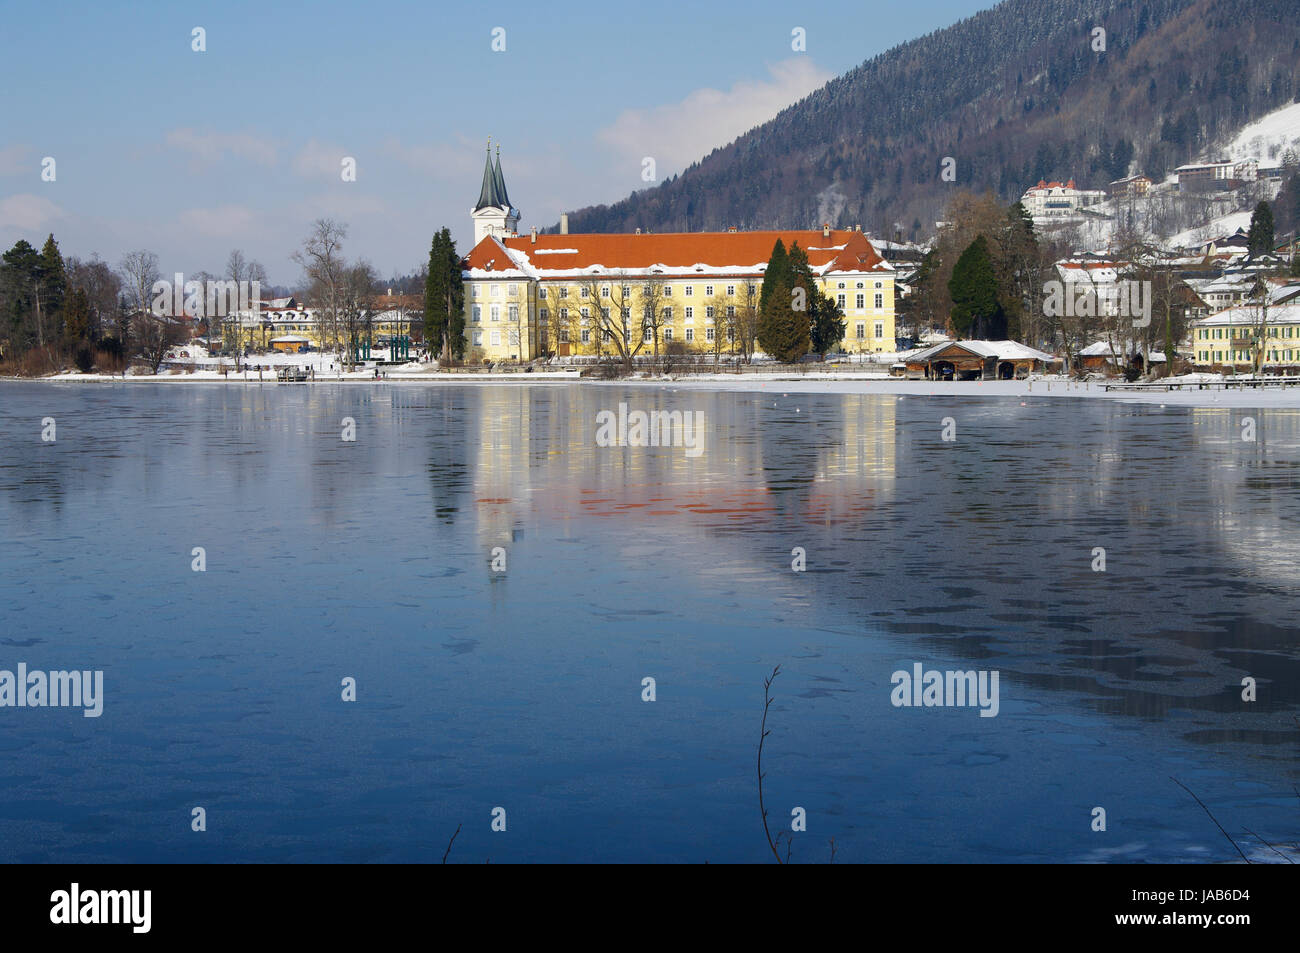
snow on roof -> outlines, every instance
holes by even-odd
[[[832,246],[823,245],[826,235],[820,230],[790,231],[636,234],[571,234],[500,238],[488,235],[473,248],[464,263],[467,277],[480,279],[497,275],[509,267],[537,280],[580,277],[600,268],[631,276],[655,273],[656,269],[667,276],[710,275],[758,275],[767,264],[777,238],[789,249],[796,241],[807,254],[812,272],[820,277],[830,274],[893,273],[894,267],[882,258],[865,234],[841,229],[831,231]],[[552,267],[543,257],[558,254],[572,257],[559,268]]]
[[[957,346],[984,358],[995,358],[1003,360],[1035,360],[1054,363],[1058,358],[1018,342],[1006,340],[996,341],[962,340],[958,341],[945,341],[921,350],[908,353],[907,360],[914,362],[926,362],[950,346]]]
[[[1081,357],[1103,357],[1112,358],[1117,356],[1109,342],[1103,340],[1093,343],[1079,352]],[[1153,362],[1162,362],[1166,360],[1164,353],[1159,351],[1152,351],[1148,359]],[[1141,342],[1134,342],[1130,354],[1139,355],[1143,353],[1143,346]]]
[[[1264,321],[1261,306],[1248,304],[1229,308],[1193,322],[1194,326],[1257,326]],[[1293,325],[1300,324],[1300,302],[1289,302],[1268,307],[1267,322],[1270,325]]]

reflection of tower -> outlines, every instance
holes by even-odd
[[[479,427],[476,441],[471,433],[468,443],[473,449],[473,480],[478,544],[484,559],[489,559],[494,548],[501,547],[506,550],[508,560],[512,554],[512,543],[522,536],[521,524],[530,504],[528,489],[531,485],[531,412],[532,388],[523,386],[483,389],[477,415]]]
[[[492,163],[490,140],[479,200],[471,213],[474,223],[474,245],[478,244],[485,236],[494,235],[499,238],[516,237],[520,213],[511,205],[506,189],[500,161],[500,148],[498,144],[495,167]]]

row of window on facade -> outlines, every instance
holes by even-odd
[[[1201,363],[1242,362],[1252,362],[1256,359],[1254,349],[1247,349],[1213,350],[1196,351],[1196,360]],[[1289,362],[1300,359],[1300,350],[1274,350],[1266,352],[1265,361],[1277,362],[1284,361]]]
[[[511,303],[508,307],[507,318],[510,323],[515,324],[519,323],[519,306]],[[493,304],[489,306],[489,317],[491,322],[500,322],[502,316],[501,305]],[[471,311],[471,323],[482,323],[482,305],[474,304]],[[662,309],[662,316],[665,321],[673,321],[674,307],[668,306]],[[684,320],[690,322],[694,320],[694,306],[684,306]],[[714,320],[716,310],[714,306],[705,306],[705,315],[707,320]],[[883,310],[883,295],[878,293],[875,296],[875,310]],[[865,309],[864,294],[858,294],[856,307],[859,311]],[[725,308],[727,318],[735,317],[735,306],[729,305]],[[549,309],[541,308],[539,314],[540,319],[544,322],[548,319]],[[631,315],[631,308],[621,308],[622,319],[628,320]],[[559,308],[558,313],[562,321],[568,318],[568,308]],[[605,320],[610,320],[611,308],[602,307],[602,313]],[[581,313],[584,319],[589,318],[589,308],[581,308]],[[838,304],[841,310],[845,308],[844,297],[841,293]]]
[[[674,297],[674,285],[662,284],[661,289],[662,297]],[[612,286],[606,285],[600,288],[600,297],[607,299],[612,296]],[[579,298],[591,298],[591,287],[579,286]],[[736,285],[728,283],[725,287],[725,296],[732,297],[736,296]],[[493,283],[490,287],[490,297],[500,297],[501,285]],[[714,297],[715,285],[707,283],[704,287],[704,297]],[[683,286],[684,297],[694,297],[695,286],[688,284]],[[518,295],[518,284],[508,284],[507,295],[512,298]],[[747,285],[747,296],[754,297],[758,291],[758,285],[751,283]],[[472,298],[479,298],[482,285],[475,282],[472,286]],[[568,298],[569,288],[562,286],[556,289],[559,298]],[[624,298],[631,297],[631,285],[621,285],[621,293]],[[539,287],[538,295],[540,299],[547,300],[549,288]],[[648,296],[654,294],[654,285],[644,285],[643,294]],[[840,307],[844,307],[848,293],[838,294]],[[883,297],[883,293],[875,295],[877,309],[882,307]],[[858,308],[864,307],[864,294],[857,294]],[[847,282],[839,281],[836,291],[845,292]],[[858,281],[855,288],[860,291],[866,287],[865,282]],[[883,281],[874,281],[875,290],[883,289]]]
[[[1220,340],[1232,337],[1242,337],[1253,333],[1253,329],[1248,327],[1234,334],[1230,333],[1232,329],[1225,327],[1217,327],[1213,328],[1203,328],[1199,330],[1198,340]],[[1273,325],[1267,328],[1267,336],[1277,338],[1300,338],[1300,327],[1290,325],[1284,326]]]
[[[649,342],[652,323],[650,319],[650,306],[646,306],[643,324],[645,339]],[[661,319],[664,324],[671,324],[674,319],[674,309],[670,306],[661,309]],[[519,324],[519,311],[517,305],[509,305],[508,320],[511,324]],[[490,305],[490,322],[498,323],[501,319],[501,305]],[[716,307],[706,305],[704,317],[706,324],[716,321]],[[557,308],[558,321],[563,326],[569,323],[569,308]],[[579,311],[581,324],[591,324],[591,309],[583,306]],[[481,305],[473,305],[471,319],[474,324],[482,323]],[[684,306],[684,323],[691,323],[695,320],[694,306]],[[539,311],[540,324],[544,327],[549,324],[550,310],[542,307]],[[866,324],[859,321],[856,325],[856,339],[866,339]],[[877,321],[874,327],[875,339],[884,338],[884,321]],[[601,307],[602,320],[607,323],[611,321],[612,309],[608,307]],[[728,319],[734,319],[736,315],[735,306],[727,305],[724,313]],[[624,322],[631,320],[631,308],[620,308],[621,317]],[[665,327],[665,339],[671,341],[672,327]],[[686,328],[686,340],[693,340],[693,329]],[[710,341],[713,329],[709,329]]]

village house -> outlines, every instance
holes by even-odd
[[[1060,371],[1061,359],[1023,344],[1009,340],[997,341],[962,340],[946,341],[899,357],[907,379],[949,380],[997,380],[1024,379],[1032,373],[1050,373]]]
[[[1187,164],[1174,169],[1178,187],[1181,192],[1200,191],[1219,191],[1235,189],[1247,183],[1256,181],[1258,177],[1258,163],[1253,157],[1241,160],[1221,160],[1216,162]]]
[[[1030,216],[1036,221],[1050,221],[1056,219],[1075,217],[1081,210],[1100,203],[1106,200],[1106,192],[1099,190],[1079,190],[1074,179],[1065,182],[1041,180],[1022,195],[1021,202]]]
[[[1194,322],[1192,331],[1193,361],[1199,367],[1215,369],[1231,368],[1237,371],[1250,371],[1258,364],[1270,372],[1300,373],[1300,283],[1291,282],[1271,287],[1266,301],[1250,301],[1219,311]]]
[[[1111,182],[1108,187],[1107,192],[1111,198],[1145,197],[1149,192],[1152,185],[1152,179],[1140,173]]]

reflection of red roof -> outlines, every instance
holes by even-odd
[[[468,255],[465,268],[502,271],[516,266],[502,251],[502,245],[527,261],[528,268],[542,272],[578,270],[597,265],[610,270],[643,270],[659,264],[673,274],[687,274],[702,265],[701,276],[707,276],[710,270],[726,269],[735,274],[760,274],[758,266],[767,264],[778,238],[789,249],[795,242],[807,253],[810,265],[819,272],[891,271],[864,233],[847,230],[834,230],[825,238],[821,230],[639,234],[554,234],[508,238],[485,237]]]

